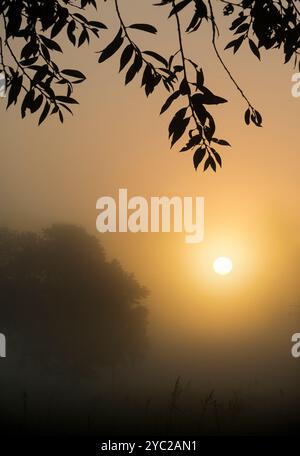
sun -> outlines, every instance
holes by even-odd
[[[215,272],[219,275],[227,275],[231,273],[233,266],[232,261],[230,258],[226,257],[219,257],[214,261],[213,266],[213,268]]]

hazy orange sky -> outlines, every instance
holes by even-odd
[[[245,305],[251,301],[258,307],[263,292],[275,297],[273,286],[278,277],[285,277],[281,290],[284,297],[291,288],[289,280],[294,280],[290,301],[296,300],[298,290],[296,283],[297,269],[291,258],[298,250],[300,160],[298,150],[299,100],[291,96],[293,67],[283,64],[283,57],[277,50],[262,54],[262,63],[245,47],[235,57],[230,50],[223,53],[227,64],[254,105],[264,116],[263,128],[246,127],[243,118],[246,107],[214,55],[210,44],[211,31],[206,25],[196,33],[185,38],[186,54],[203,66],[208,88],[230,101],[213,110],[217,121],[216,137],[223,137],[230,141],[232,148],[222,148],[223,168],[218,173],[193,171],[192,154],[179,154],[175,148],[170,150],[167,131],[170,114],[158,115],[167,94],[159,91],[147,100],[137,81],[124,88],[124,74],[118,74],[119,54],[108,62],[98,65],[96,51],[100,51],[117,31],[112,2],[102,5],[100,19],[112,26],[112,31],[103,31],[101,42],[93,41],[89,48],[75,50],[67,44],[64,55],[58,59],[67,68],[78,68],[86,74],[87,80],[76,90],[75,96],[81,103],[74,108],[74,117],[68,116],[63,126],[53,117],[38,128],[34,115],[22,120],[18,108],[5,111],[5,100],[1,100],[1,150],[0,183],[1,223],[21,229],[38,228],[54,222],[68,222],[82,225],[96,235],[96,200],[103,195],[116,196],[119,188],[127,188],[130,196],[139,195],[149,198],[156,195],[205,196],[205,242],[196,246],[185,244],[183,234],[108,234],[99,236],[109,257],[117,257],[126,269],[133,272],[152,292],[149,302],[153,310],[152,319],[156,322],[173,317],[179,309],[195,308],[204,302],[220,302],[220,292],[224,301],[234,303],[244,296]],[[158,27],[159,35],[146,37],[144,33],[136,31],[131,34],[142,48],[150,47],[166,55],[178,49],[175,22],[170,20],[165,28],[168,8],[154,8],[151,1],[143,2],[132,0],[129,7],[128,2],[120,1],[126,23],[149,22]],[[214,257],[224,253],[234,259],[234,271],[228,280],[212,277],[211,264]],[[226,30],[219,42],[219,49],[223,49],[230,37]],[[230,23],[221,18],[222,26]],[[199,315],[192,309],[189,316]],[[92,9],[89,16],[96,16]]]

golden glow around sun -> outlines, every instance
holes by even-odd
[[[231,259],[227,257],[219,257],[214,261],[213,266],[213,268],[216,273],[220,275],[227,275],[232,271],[233,265]]]

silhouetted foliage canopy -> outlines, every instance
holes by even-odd
[[[27,232],[17,232],[5,229],[0,230],[0,289],[1,297],[0,316],[1,330],[6,336],[9,343],[9,361],[18,361],[46,369],[50,372],[68,371],[82,375],[90,375],[96,372],[98,367],[138,360],[143,354],[146,347],[147,310],[140,302],[147,296],[147,290],[138,284],[133,276],[125,272],[117,261],[108,262],[105,258],[104,251],[96,238],[87,234],[83,229],[70,225],[55,225],[39,233]]]
[[[188,57],[184,44],[184,33],[197,33],[205,21],[211,25],[211,39],[212,47],[225,71],[246,103],[244,119],[247,125],[252,124],[262,127],[262,117],[241,88],[228,68],[217,46],[217,39],[220,32],[216,19],[216,10],[221,8],[224,16],[230,16],[229,28],[234,37],[225,48],[235,53],[245,45],[257,58],[261,59],[261,50],[281,49],[284,55],[284,62],[293,61],[294,65],[298,64],[300,40],[300,26],[299,21],[300,9],[299,0],[245,0],[234,2],[222,0],[162,0],[153,6],[164,7],[165,18],[175,22],[177,34],[174,38],[174,53],[166,58],[155,50],[142,50],[131,34],[134,29],[143,33],[157,34],[156,27],[143,21],[131,24],[125,23],[120,8],[127,5],[119,0],[37,0],[0,0],[0,11],[4,25],[0,48],[2,69],[5,73],[9,90],[7,106],[15,105],[20,99],[22,118],[28,113],[39,112],[39,125],[51,114],[56,114],[63,123],[65,110],[71,112],[70,105],[78,103],[72,95],[75,84],[85,81],[85,75],[77,69],[61,68],[55,63],[55,55],[64,51],[58,42],[59,36],[66,36],[73,46],[79,47],[90,43],[92,36],[96,40],[94,46],[101,44],[98,60],[100,64],[119,52],[120,57],[120,72],[125,71],[125,85],[141,75],[142,85],[148,97],[159,86],[163,86],[169,93],[160,113],[164,112],[175,102],[181,101],[182,106],[173,117],[169,126],[169,135],[172,146],[186,134],[188,138],[182,152],[193,150],[193,160],[195,169],[204,162],[204,170],[210,168],[216,172],[217,166],[222,166],[222,159],[215,147],[230,145],[227,140],[216,138],[216,124],[208,107],[228,102],[223,97],[215,94],[208,88],[203,69]],[[112,41],[107,43],[105,37],[106,24],[94,17],[88,8],[96,8],[104,1],[112,4],[119,24]],[[190,16],[188,23],[183,25],[182,12],[186,18],[187,10]],[[19,46],[22,52],[16,52]]]

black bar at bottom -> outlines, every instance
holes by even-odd
[[[124,437],[59,437],[47,436],[43,437],[13,436],[9,437],[3,435],[0,439],[0,454],[21,454],[25,451],[32,455],[57,455],[61,454],[90,456],[113,455],[119,456],[132,454],[133,455],[141,454],[145,455],[168,454],[188,454],[207,455],[217,451],[227,451],[231,454],[246,455],[255,455],[256,452],[269,452],[275,450],[284,454],[296,447],[298,440],[295,436],[289,437],[253,437],[205,437],[201,438],[188,436],[184,437],[158,437],[148,436],[144,438]]]

